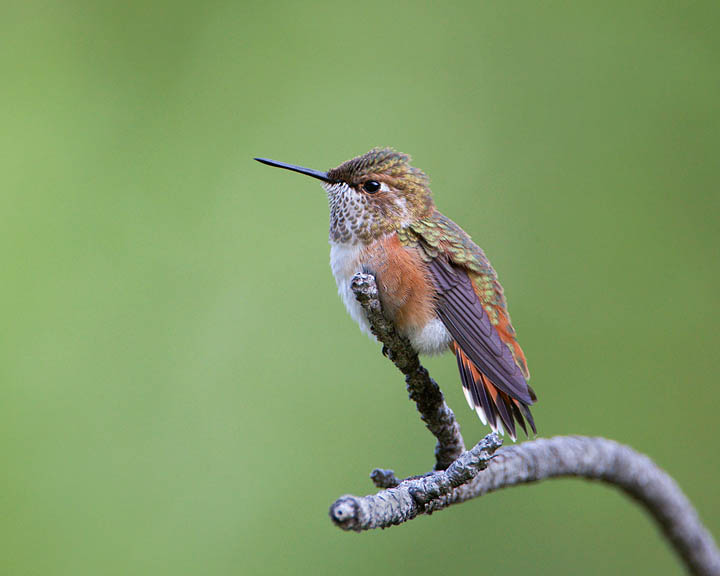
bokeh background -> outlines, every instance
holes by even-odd
[[[316,181],[254,163],[256,154],[325,170],[378,144],[405,150],[431,176],[437,205],[482,244],[500,274],[540,400],[535,412],[541,435],[582,434],[612,437],[648,454],[678,480],[714,534],[720,534],[717,351],[720,340],[720,196],[717,183],[720,149],[720,5],[716,2],[202,2],[4,2],[0,6],[0,452],[0,574],[19,575],[472,573],[505,574],[680,574],[682,569],[647,517],[633,503],[606,487],[568,480],[509,490],[389,530],[357,535],[333,528],[326,511],[337,495],[373,492],[367,473],[378,465],[408,476],[431,468],[433,442],[407,398],[401,376],[344,312],[328,266],[326,198]],[[428,360],[471,444],[488,432],[465,406],[452,357]]]

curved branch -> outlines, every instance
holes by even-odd
[[[442,472],[403,481],[397,486],[367,497],[344,496],[337,500],[330,509],[331,518],[341,529],[358,531],[388,527],[503,488],[560,477],[575,477],[600,481],[618,488],[639,502],[655,520],[691,572],[700,575],[720,575],[720,553],[712,537],[703,525],[692,505],[672,478],[659,468],[647,457],[622,444],[602,438],[564,436],[537,440],[500,449],[485,467],[477,467],[469,481],[445,491],[438,491],[434,485],[443,485]],[[496,435],[491,434],[464,457]]]
[[[535,440],[499,449],[501,442],[496,434],[491,434],[466,453],[459,427],[438,386],[421,365],[409,342],[398,334],[390,321],[383,314],[374,277],[368,274],[358,274],[353,278],[352,289],[367,314],[373,332],[384,345],[383,350],[405,375],[410,398],[414,400],[427,427],[437,438],[435,471],[400,481],[391,470],[374,470],[371,477],[376,486],[384,489],[374,495],[359,497],[347,495],[340,498],[330,507],[330,515],[334,523],[344,530],[361,531],[392,526],[502,488],[560,477],[575,477],[599,481],[618,488],[640,503],[654,519],[690,572],[702,576],[720,576],[720,553],[712,537],[700,520],[694,508],[675,481],[648,458],[626,446],[604,438],[566,436]]]

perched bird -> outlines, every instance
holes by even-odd
[[[524,354],[517,341],[503,292],[495,271],[483,252],[460,227],[435,208],[427,175],[410,164],[410,157],[389,148],[375,148],[326,172],[319,171],[261,158],[255,159],[265,164],[298,172],[321,180],[328,196],[330,211],[330,262],[340,295],[348,311],[364,331],[370,333],[368,321],[351,288],[351,280],[356,273],[369,272],[375,275],[383,311],[420,354],[436,354],[451,350],[456,356],[464,392],[468,403],[484,423],[501,434],[505,428],[512,438],[516,438],[516,422],[527,432],[525,421],[537,431],[529,408],[537,399],[527,382],[529,375]]]

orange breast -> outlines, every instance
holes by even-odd
[[[415,248],[402,246],[396,234],[392,234],[375,241],[366,248],[364,260],[368,269],[376,276],[380,298],[384,311],[393,321],[402,333],[414,328],[421,328],[435,317],[435,289],[428,269]]]

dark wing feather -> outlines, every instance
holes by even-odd
[[[459,267],[452,265],[444,256],[440,255],[430,261],[428,265],[437,289],[437,313],[452,336],[463,351],[482,373],[502,392],[529,405],[533,402],[526,380],[512,353],[502,340],[492,324],[475,291],[471,280],[466,271]],[[505,411],[501,409],[500,414],[505,421]]]

